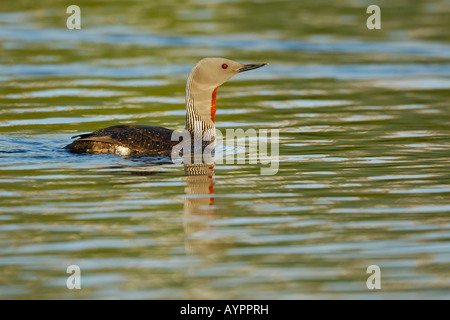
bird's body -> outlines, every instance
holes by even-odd
[[[266,64],[241,64],[234,61],[222,58],[204,58],[192,70],[188,78],[186,88],[186,129],[192,136],[200,134],[201,138],[210,141],[214,140],[215,130],[216,96],[218,87],[237,73],[255,69]],[[139,154],[156,155],[170,155],[173,147],[180,142],[173,136],[174,131],[163,127],[132,125],[118,125],[101,129],[90,133],[73,136],[79,138],[64,148],[75,153],[89,153],[98,154],[113,153],[123,155]]]
[[[158,155],[169,155],[173,147],[179,141],[172,141],[171,138],[174,131],[166,128],[161,127],[147,126],[119,125],[101,129],[91,133],[75,136],[71,138],[80,137],[65,148],[75,153],[89,153],[98,154],[113,153],[121,155],[141,154]]]

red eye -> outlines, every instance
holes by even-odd
[[[226,64],[222,64],[222,68],[225,69],[229,68],[228,67],[228,65]]]

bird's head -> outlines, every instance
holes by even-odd
[[[239,73],[259,68],[267,64],[266,63],[254,64],[242,64],[235,61],[224,58],[212,57],[201,59],[191,71],[192,79],[199,88],[216,88],[221,85],[234,76]]]
[[[193,68],[188,78],[186,86],[187,127],[190,132],[195,132],[195,121],[199,118],[203,123],[198,127],[207,128],[214,128],[216,109],[216,96],[217,88],[235,75],[242,72],[256,69],[265,65],[265,63],[255,64],[243,64],[224,58],[211,57],[200,60]]]

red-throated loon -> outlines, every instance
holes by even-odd
[[[238,73],[259,68],[267,64],[242,64],[228,59],[215,57],[201,59],[191,71],[187,80],[185,101],[186,105],[186,129],[193,137],[197,132],[202,136],[206,131],[213,132],[215,129],[216,95],[218,87]],[[90,153],[97,154],[114,153],[124,155],[137,154],[160,155],[169,155],[172,149],[178,142],[171,139],[173,130],[161,127],[137,125],[118,125],[97,130],[91,133],[77,135],[78,139],[65,147],[69,151],[77,153]]]

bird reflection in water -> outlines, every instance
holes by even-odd
[[[200,254],[217,253],[211,231],[215,228],[209,223],[215,219],[214,174],[214,164],[201,163],[199,164],[184,164],[186,185],[185,186],[184,209],[184,229],[186,237],[185,243],[187,254]]]
[[[187,254],[216,254],[221,251],[219,248],[221,242],[217,242],[218,234],[210,232],[215,228],[210,222],[216,219],[215,212],[215,193],[214,188],[215,184],[214,177],[214,158],[212,158],[212,163],[201,163],[183,164],[184,168],[185,177],[183,177],[184,185],[184,208],[183,225],[185,237],[185,246]],[[107,168],[113,171],[127,169],[128,174],[140,176],[151,176],[164,174],[164,171],[154,170],[160,166],[173,163],[164,157],[160,159],[134,156],[128,159],[135,161],[144,162],[153,169],[151,170],[135,170],[142,167],[132,167],[124,165],[112,166]]]

